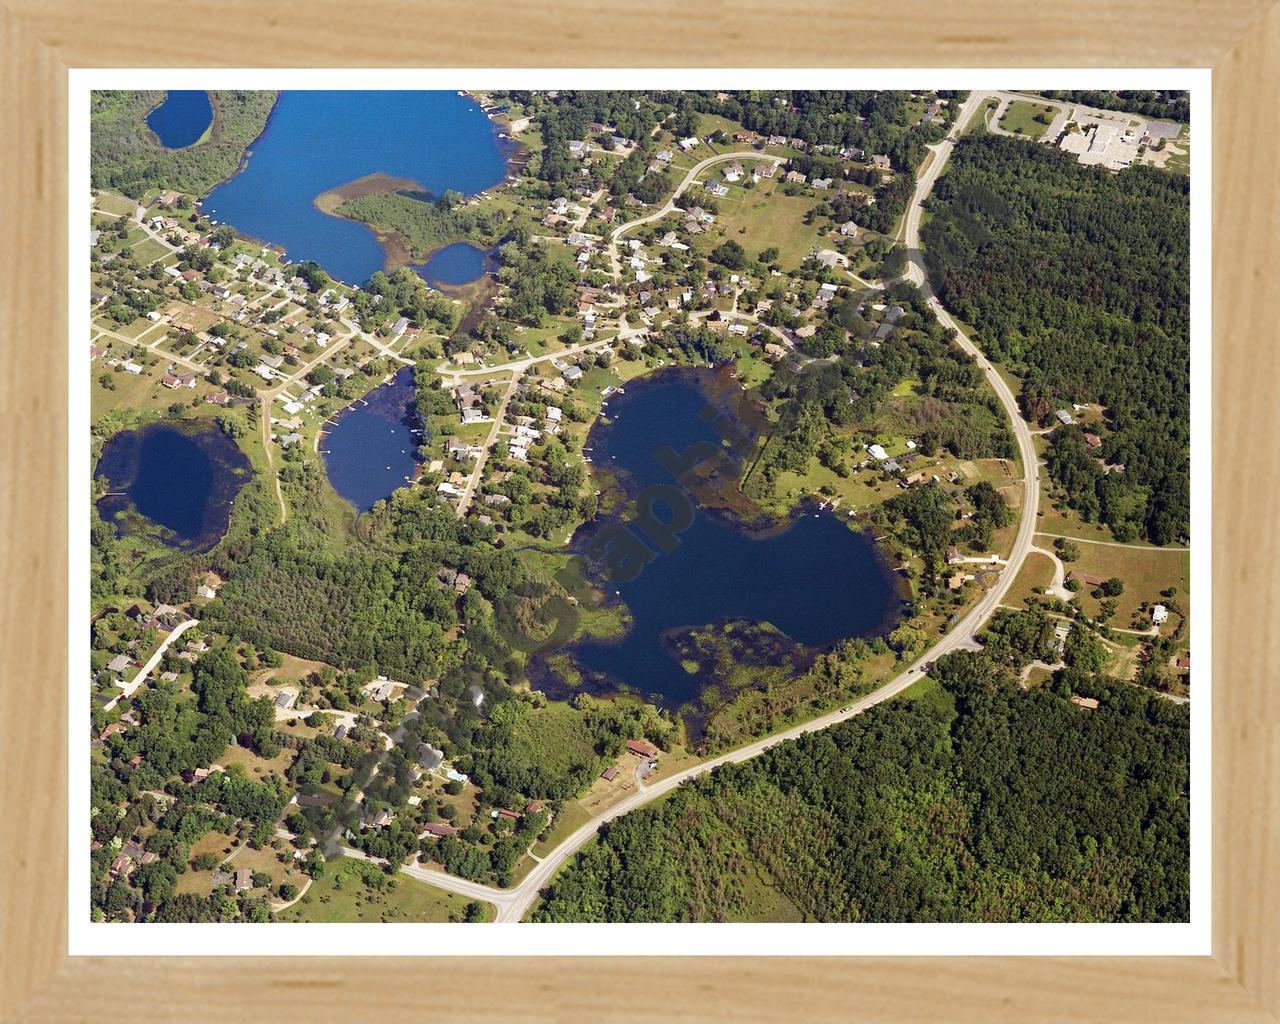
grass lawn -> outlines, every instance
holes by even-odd
[[[387,877],[375,866],[348,858],[339,862],[328,865],[324,877],[315,881],[299,901],[278,915],[280,921],[322,923],[447,922],[453,914],[461,914],[470,900],[404,876]],[[485,903],[486,920],[492,918],[492,908]],[[376,884],[371,886],[366,879],[373,879]]]
[[[551,828],[538,843],[533,846],[532,851],[536,856],[543,857],[552,851],[562,841],[592,818],[597,811],[589,811],[580,800],[565,801]],[[608,787],[612,784],[598,780],[589,792],[594,793],[602,787]],[[614,781],[612,786],[620,790],[621,772]]]
[[[1190,615],[1190,552],[1149,547],[1128,547],[1081,543],[1079,560],[1068,564],[1067,568],[1092,575],[1121,578],[1125,585],[1124,592],[1116,598],[1117,610],[1111,624],[1124,628],[1131,627],[1142,603],[1169,603],[1159,595],[1165,588],[1176,587],[1175,599],[1186,615]],[[1097,614],[1099,602],[1091,596],[1090,589],[1083,589],[1076,595],[1076,602],[1089,614]],[[1151,624],[1148,614],[1143,614],[1136,628],[1148,628]],[[1172,625],[1163,628],[1167,633]]]
[[[142,264],[149,264],[169,254],[170,250],[153,238],[144,235],[144,237],[130,245],[135,258]]]
[[[1011,101],[999,123],[999,127],[1007,131],[1017,133],[1036,140],[1043,135],[1056,111],[1056,107],[1025,101]],[[1036,116],[1041,114],[1048,119],[1044,124],[1034,120]]]
[[[1039,596],[1032,591],[1036,587],[1047,587],[1052,581],[1054,573],[1053,561],[1046,555],[1033,551],[1028,554],[1013,584],[1005,596],[1003,603],[1014,608],[1024,608],[1024,598]]]
[[[1100,541],[1113,543],[1115,539],[1109,528],[1101,523],[1088,523],[1081,519],[1077,513],[1069,509],[1060,510],[1055,507],[1052,499],[1042,495],[1041,509],[1036,527],[1037,532],[1070,537],[1086,541]],[[1143,541],[1135,541],[1126,545],[1134,548],[1155,547]]]
[[[741,123],[716,114],[706,113],[699,113],[698,118],[698,134],[701,138],[721,130],[730,136],[726,151],[732,151],[734,147],[743,145],[733,143],[732,135],[746,131]]]
[[[228,866],[237,870],[243,869],[269,874],[272,878],[272,892],[281,882],[288,881],[300,887],[305,881],[305,877],[299,868],[295,866],[292,856],[292,847],[281,842],[281,850],[275,850],[269,844],[258,851],[247,845],[242,846],[228,862]]]
[[[1023,379],[1017,375],[1005,365],[1001,364],[992,363],[993,367],[1009,388],[1014,397],[1018,398],[1021,394],[1023,383]],[[970,333],[967,328],[965,333]]]
[[[319,673],[327,666],[322,662],[304,659],[288,654],[281,654],[282,664],[277,668],[266,668],[258,670],[250,677],[252,684],[267,684],[278,685],[286,681],[304,680],[312,673]]]
[[[117,193],[104,191],[97,193],[95,205],[102,211],[116,216],[125,215],[132,216],[138,204],[133,200]]]
[[[1127,641],[1135,641],[1140,638],[1118,634],[1124,639],[1120,642],[1107,644],[1111,657],[1106,667],[1107,673],[1121,679],[1130,680],[1136,677],[1141,667],[1141,645]]]
[[[728,197],[718,200],[720,212],[710,231],[698,236],[696,246],[699,250],[708,252],[727,239],[738,240],[754,256],[767,247],[779,249],[779,262],[785,268],[797,268],[813,247],[825,248],[829,246],[823,239],[820,223],[804,224],[804,216],[819,202],[811,195],[786,196],[778,188],[777,179],[766,179],[755,189],[734,188]]]
[[[283,776],[284,772],[292,763],[296,756],[296,752],[286,747],[273,759],[265,759],[248,749],[231,743],[218,761],[226,767],[236,763],[243,766],[246,777],[258,782],[273,774]]]
[[[739,379],[747,389],[751,390],[759,386],[774,373],[773,365],[754,350],[737,358],[737,373]]]

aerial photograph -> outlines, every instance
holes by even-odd
[[[73,666],[74,701],[89,703],[88,774],[89,921],[122,923],[1189,922],[1191,913],[1191,103],[1185,90],[465,90],[99,90],[90,94],[88,228],[90,529],[87,663]]]

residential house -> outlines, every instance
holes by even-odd
[[[1106,577],[1086,573],[1076,570],[1072,570],[1068,575],[1068,579],[1074,581],[1078,585],[1084,587],[1097,587],[1102,585],[1106,581]]]

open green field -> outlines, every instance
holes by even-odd
[[[1042,496],[1041,507],[1036,528],[1037,532],[1052,535],[1059,535],[1082,540],[1109,542],[1114,542],[1114,537],[1109,528],[1103,524],[1085,522],[1077,513],[1070,509],[1062,510],[1055,508],[1051,499],[1047,499]],[[1155,548],[1145,541],[1139,540],[1127,543],[1125,547],[1142,548]]]
[[[1011,101],[998,125],[1006,131],[1014,132],[1032,139],[1038,139],[1043,135],[1056,110],[1053,106],[1025,101]],[[1043,123],[1035,121],[1036,115],[1043,115],[1047,120]]]
[[[1053,560],[1041,553],[1032,551],[1027,556],[1014,582],[1004,597],[1003,603],[1015,608],[1023,608],[1025,598],[1038,596],[1033,589],[1037,587],[1044,588],[1052,583],[1054,572]]]
[[[103,191],[96,194],[95,204],[101,211],[118,216],[123,215],[132,216],[137,206],[133,200],[114,192]]]
[[[741,123],[716,114],[706,113],[698,113],[698,135],[704,137],[718,131],[722,131],[730,136],[730,145],[733,145],[732,136],[737,133],[746,131]]]
[[[544,857],[576,830],[590,820],[594,813],[585,808],[580,800],[570,800],[564,802],[552,826],[532,848],[532,852],[535,856]],[[601,779],[598,784],[607,785]],[[614,779],[615,784],[622,780]]]
[[[1190,615],[1190,552],[1176,549],[1079,543],[1080,558],[1067,566],[1068,571],[1074,570],[1096,576],[1121,578],[1125,585],[1124,592],[1116,598],[1117,611],[1112,624],[1128,629],[1142,604],[1169,603],[1160,592],[1170,587],[1176,588],[1175,599],[1185,614]],[[1075,600],[1088,614],[1097,614],[1099,602],[1088,592],[1093,588],[1082,588]],[[1149,614],[1144,614],[1137,628],[1150,627]]]
[[[460,915],[470,901],[464,898],[402,875],[388,877],[374,865],[348,858],[328,866],[324,877],[314,882],[299,901],[279,914],[279,920],[289,922],[333,923],[421,922],[446,922],[454,915]],[[492,908],[485,903],[486,920],[492,918]]]
[[[145,235],[137,241],[131,243],[130,247],[135,258],[142,264],[149,264],[169,254],[170,250],[153,238]]]
[[[697,249],[709,251],[726,239],[738,240],[753,256],[769,246],[779,249],[779,262],[785,268],[797,268],[813,247],[827,248],[818,223],[806,224],[803,218],[817,202],[811,195],[786,196],[778,190],[778,178],[765,180],[755,189],[732,188],[729,196],[718,200],[720,212],[711,230],[698,237]]]

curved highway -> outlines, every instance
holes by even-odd
[[[955,331],[957,345],[974,358],[1005,409],[1016,438],[1022,467],[1023,497],[1018,531],[1006,567],[991,587],[956,626],[905,671],[871,693],[837,710],[740,747],[638,790],[578,828],[545,857],[512,889],[500,889],[456,878],[441,871],[415,866],[400,869],[411,877],[470,898],[486,901],[497,907],[496,921],[509,923],[521,921],[541,891],[569,858],[587,844],[607,822],[664,796],[683,783],[723,765],[752,759],[777,743],[838,724],[900,694],[923,676],[928,665],[938,658],[958,650],[979,648],[976,637],[1012,585],[1032,545],[1038,508],[1038,467],[1030,430],[1022,418],[1014,396],[1005,381],[938,301],[928,284],[920,254],[919,227],[922,206],[950,156],[955,140],[976,108],[990,97],[989,93],[973,93],[963,105],[950,136],[931,147],[933,157],[918,183],[904,221],[904,235],[909,253],[909,268],[905,277],[920,288],[941,324]],[[677,197],[708,164],[755,154],[732,153],[704,160],[689,172],[676,193]],[[611,237],[611,246],[628,229],[655,219],[675,208],[670,201],[661,211],[619,227]]]

